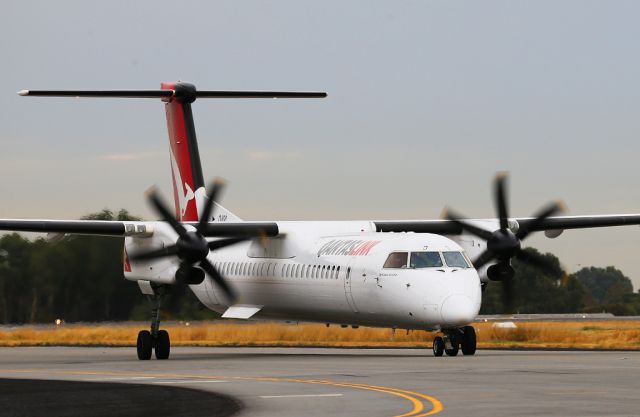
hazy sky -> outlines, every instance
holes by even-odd
[[[3,2],[0,18],[0,218],[76,218],[88,212],[124,207],[147,218],[154,218],[143,198],[143,191],[154,183],[171,197],[167,133],[162,103],[152,100],[20,98],[14,93],[20,89],[59,88],[158,88],[161,81],[186,80],[203,89],[237,89],[326,90],[330,96],[323,100],[200,100],[193,106],[205,177],[221,176],[231,181],[222,203],[245,219],[398,219],[437,218],[446,204],[474,217],[494,216],[489,187],[496,170],[510,170],[512,216],[527,216],[551,199],[563,198],[573,214],[640,213],[640,171],[638,165],[640,122],[640,2],[628,1],[465,1],[416,2],[333,1],[210,1],[192,2],[128,1],[8,1]],[[567,232],[555,241],[539,236],[526,241],[541,250],[555,252],[570,271],[584,265],[620,267],[640,288],[640,266],[635,260],[640,247],[639,227]]]

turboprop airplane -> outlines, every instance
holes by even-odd
[[[125,279],[137,282],[141,292],[153,301],[151,329],[139,331],[136,354],[140,360],[169,358],[170,338],[168,332],[160,329],[161,299],[172,286],[188,285],[202,303],[226,318],[301,321],[423,330],[440,332],[432,344],[435,356],[464,354],[473,355],[476,350],[476,334],[471,324],[480,310],[483,287],[490,281],[503,281],[505,304],[510,302],[514,271],[510,264],[512,257],[545,268],[545,261],[521,251],[521,242],[533,233],[543,231],[552,239],[567,229],[631,225],[640,225],[640,215],[556,216],[562,209],[562,203],[552,203],[529,218],[509,218],[506,194],[506,176],[500,173],[495,181],[494,199],[498,215],[496,219],[468,220],[450,210],[440,220],[282,221],[244,221],[216,202],[224,184],[216,179],[206,191],[198,149],[191,105],[198,98],[323,98],[326,92],[268,92],[198,91],[193,85],[182,82],[162,83],[160,90],[85,91],[22,90],[18,93],[23,96],[154,98],[164,101],[168,126],[175,209],[175,215],[154,188],[147,193],[150,204],[161,217],[160,221],[23,220],[0,219],[0,230],[49,233],[54,235],[75,234],[124,237],[123,266]]]

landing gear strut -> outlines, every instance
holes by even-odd
[[[144,330],[139,332],[137,340],[137,354],[139,360],[149,360],[152,355],[152,350],[155,350],[155,355],[156,359],[161,360],[168,359],[170,354],[170,338],[167,330],[159,330],[160,322],[160,311],[162,299],[166,292],[166,286],[159,286],[154,288],[154,294],[149,296],[152,306],[152,314],[151,327],[150,331]]]
[[[471,326],[464,326],[466,327],[455,329],[449,329],[443,330],[443,336],[437,336],[433,342],[433,348],[434,356],[439,357],[446,353],[447,356],[457,356],[460,350],[462,351],[463,355],[474,355],[476,351],[476,334],[474,328]]]

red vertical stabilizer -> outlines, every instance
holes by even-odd
[[[197,143],[191,105],[196,97],[196,90],[193,85],[181,82],[161,83],[161,90],[175,90],[174,96],[164,98],[167,123],[170,145],[170,153],[176,214],[176,218],[182,221],[198,221],[198,200],[197,196],[204,195],[204,189],[198,192],[199,189],[204,187],[204,183]]]

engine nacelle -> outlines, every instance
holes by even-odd
[[[492,281],[504,281],[513,278],[515,271],[509,263],[498,263],[488,267],[487,272],[487,277]]]
[[[180,261],[174,257],[168,257],[152,261],[148,260],[143,260],[135,261],[130,259],[128,255],[135,253],[144,252],[173,244],[177,239],[177,235],[166,223],[160,222],[147,222],[153,227],[154,232],[152,237],[139,237],[129,236],[125,237],[124,259],[124,273],[125,279],[133,281],[143,280],[158,284],[172,284],[176,283],[176,273],[180,266]]]
[[[204,271],[198,268],[190,266],[180,266],[177,270],[175,276],[176,282],[185,284],[190,285],[196,285],[200,284],[204,281],[205,277]]]

